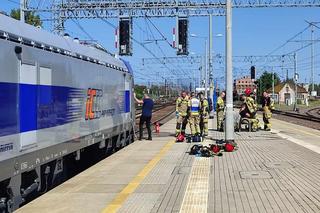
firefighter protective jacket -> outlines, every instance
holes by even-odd
[[[179,97],[176,101],[176,112],[178,112],[180,116],[185,116],[187,115],[188,107],[188,100],[187,96],[186,98]]]

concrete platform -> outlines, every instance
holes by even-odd
[[[225,153],[220,157],[205,158],[192,156],[187,153],[193,144],[181,143],[175,143],[173,135],[175,127],[175,120],[172,120],[161,127],[161,132],[158,136],[154,135],[154,141],[138,141],[128,146],[23,207],[16,212],[127,212],[250,212],[320,212],[320,151],[320,131],[313,130],[273,119],[273,132],[260,131],[253,133],[243,132],[234,134],[240,150],[230,153]],[[210,120],[210,138],[219,139],[224,137],[224,133],[214,131],[214,126]],[[208,144],[213,142],[208,139],[203,143]]]

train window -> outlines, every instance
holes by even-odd
[[[52,85],[52,69],[44,67],[40,67],[40,79],[39,84],[42,85]]]
[[[23,63],[21,64],[20,73],[20,83],[29,84],[37,84],[37,70],[35,65]]]

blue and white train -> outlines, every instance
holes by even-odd
[[[34,192],[43,192],[48,188],[48,184],[53,183],[57,177],[65,172],[66,165],[70,159],[75,161],[80,160],[82,151],[91,146],[96,146],[102,150],[112,149],[122,147],[133,141],[135,114],[132,94],[133,80],[132,70],[128,63],[112,56],[100,48],[82,44],[68,37],[61,37],[24,23],[18,21],[4,15],[0,15],[0,176],[0,211],[11,211],[18,208]]]

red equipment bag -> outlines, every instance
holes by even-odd
[[[226,143],[224,147],[225,152],[230,152],[234,151],[234,147],[235,148],[232,144],[228,143]]]
[[[220,147],[218,145],[214,145],[212,144],[211,146],[212,152],[217,153],[221,152],[220,151]]]
[[[176,139],[176,142],[184,142],[185,137],[184,136],[183,134],[179,134]]]

